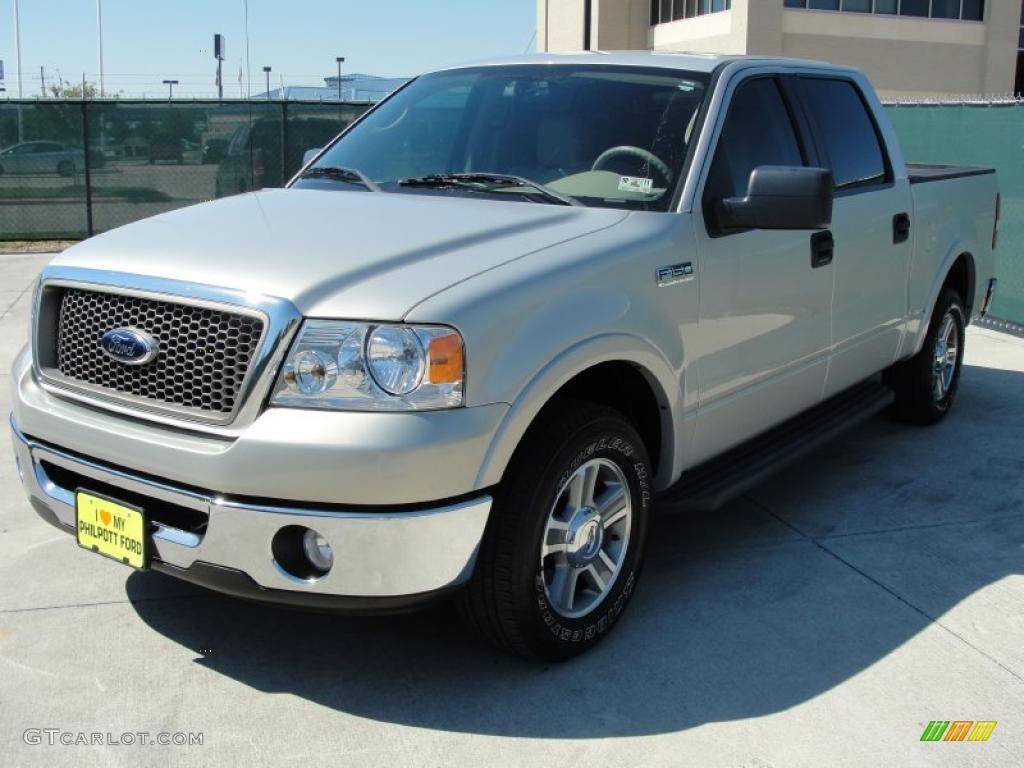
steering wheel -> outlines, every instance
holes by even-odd
[[[599,170],[611,159],[620,156],[636,158],[641,160],[661,174],[668,184],[672,183],[674,174],[667,164],[654,154],[647,150],[634,146],[622,145],[605,150],[594,162],[591,170]]]

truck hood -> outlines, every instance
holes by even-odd
[[[149,218],[94,237],[62,253],[52,264],[175,279],[290,299],[305,316],[385,320],[400,320],[414,305],[460,281],[555,244],[613,226],[629,215],[624,211],[435,195],[297,189],[274,189],[204,203]]]

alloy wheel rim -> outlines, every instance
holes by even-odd
[[[546,598],[553,609],[565,618],[579,618],[591,612],[611,591],[622,569],[628,548],[632,519],[632,501],[629,486],[624,474],[617,464],[607,459],[593,459],[581,465],[560,487],[548,516],[541,545],[540,562]]]
[[[952,309],[945,314],[936,338],[933,360],[933,394],[936,402],[942,401],[950,391],[959,362],[960,332]]]

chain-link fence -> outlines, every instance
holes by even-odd
[[[304,150],[321,146],[366,110],[368,104],[303,102],[0,101],[0,239],[76,239],[167,210],[257,188],[280,186],[299,168]],[[897,105],[887,107],[908,161],[994,166],[1003,198],[997,273],[1001,285],[992,314],[1024,326],[1024,104],[994,103]]]
[[[253,189],[281,186],[300,166],[305,149],[322,146],[369,107],[366,103],[274,102],[153,102],[120,100],[114,101],[0,101],[0,239],[79,239],[160,212]]]

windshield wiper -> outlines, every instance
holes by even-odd
[[[318,166],[310,168],[301,174],[300,178],[312,178],[321,177],[348,183],[354,183],[362,185],[372,192],[382,192],[380,187],[359,170],[334,166]]]
[[[441,188],[448,187],[488,192],[492,192],[513,187],[523,187],[532,189],[544,197],[564,205],[575,206],[583,206],[577,199],[554,190],[544,185],[516,175],[485,172],[477,173],[457,173],[435,174],[400,180],[399,186]]]

